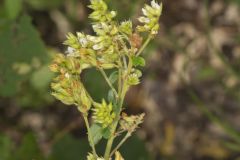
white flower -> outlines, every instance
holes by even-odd
[[[159,10],[161,9],[159,8],[161,8],[159,4],[154,1],[156,0],[152,0],[151,3],[151,5],[154,9]]]
[[[111,17],[115,17],[116,16],[116,12],[115,11],[111,11],[110,14],[113,16]]]
[[[99,44],[95,44],[94,46],[93,44],[93,49],[95,50],[99,50],[103,48],[103,45]]]
[[[71,57],[75,56],[75,52],[76,50],[74,48],[70,47],[68,47],[66,53],[68,53],[67,56],[73,56]]]
[[[141,17],[139,18],[138,18],[140,22],[145,23],[150,23],[150,19],[146,17]]]
[[[142,8],[142,11],[145,16],[148,16],[149,14],[145,8]]]
[[[70,78],[70,74],[69,73],[65,73],[64,75],[68,80]]]
[[[79,41],[82,46],[82,47],[86,47],[88,43],[87,39],[85,38],[80,38]]]

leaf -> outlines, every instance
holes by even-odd
[[[64,1],[65,0],[25,0],[26,2],[27,3],[32,7],[37,10],[43,10],[55,8],[59,7]]]
[[[109,139],[110,135],[111,135],[111,131],[109,127],[105,128],[102,130],[102,132],[103,138],[108,139]]]
[[[110,82],[113,84],[117,81],[118,77],[118,71],[115,71],[111,73],[109,77]]]
[[[13,19],[17,18],[17,17],[22,9],[22,0],[5,0],[5,10],[7,15],[9,19]]]
[[[149,154],[147,150],[143,141],[141,140],[136,136],[132,136],[126,141],[120,149],[119,151],[120,151],[123,157],[127,160],[152,160],[152,159]]]
[[[0,160],[5,160],[9,159],[11,155],[12,143],[11,139],[7,136],[1,135],[0,136]]]
[[[25,135],[20,146],[14,154],[14,158],[12,159],[25,160],[33,160],[31,159],[38,160],[43,160],[44,157],[43,156],[40,149],[39,148],[38,144],[37,144],[35,136],[32,134],[30,133]]]
[[[141,57],[133,56],[132,59],[133,65],[136,66],[143,66],[141,67],[145,66],[145,59]]]
[[[54,75],[54,73],[50,71],[47,65],[45,65],[35,72],[33,74],[31,78],[31,83],[33,87],[39,90],[43,90],[48,88],[52,79]]]
[[[50,155],[48,159],[51,160],[84,160],[83,156],[84,157],[86,157],[87,153],[91,151],[90,150],[89,144],[86,138],[82,139],[78,139],[73,137],[70,135],[65,135],[65,136],[57,141],[54,145],[52,149],[52,153]]]
[[[109,90],[108,93],[108,101],[110,102],[114,102],[115,100],[114,96],[115,98],[113,90]]]
[[[49,58],[45,47],[38,34],[34,27],[32,26],[30,17],[25,15],[20,18],[18,23],[10,21],[4,21],[4,23],[0,23],[0,54],[0,95],[5,96],[12,96],[16,94],[21,88],[20,87],[21,82],[28,80],[31,76],[32,70],[24,74],[19,74],[14,66],[17,64],[23,64],[31,66],[33,59],[38,58],[41,64],[45,64]]]
[[[95,145],[101,140],[103,136],[102,133],[102,127],[95,123],[93,124],[92,124],[90,128],[93,140]]]
[[[109,88],[103,77],[97,70],[93,69],[89,69],[85,71],[84,70],[84,75],[82,80],[83,80],[84,85],[94,100],[99,101],[101,101],[103,98],[106,99],[108,95],[108,88]],[[97,84],[96,82],[97,80]]]

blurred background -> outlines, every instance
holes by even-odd
[[[142,126],[137,132],[120,150],[126,160],[240,160],[240,24],[240,0],[163,0],[164,7],[163,14],[160,21],[161,29],[155,40],[147,47],[143,54],[147,61],[147,66],[143,70],[142,83],[129,91],[126,99],[127,113],[132,114],[146,112],[145,120]],[[84,160],[89,149],[83,120],[75,107],[66,106],[53,98],[50,94],[50,84],[53,74],[47,69],[53,55],[60,52],[64,53],[66,48],[62,43],[67,32],[83,31],[87,33],[92,33],[91,25],[87,16],[92,11],[86,7],[90,0],[0,0],[0,160]],[[135,20],[140,14],[144,3],[150,1],[138,0],[105,0],[111,8],[117,10],[119,20],[133,19],[135,24],[139,23]],[[91,70],[83,74],[85,85],[97,101],[106,96],[107,86],[99,73]],[[99,151],[103,150],[105,141],[97,145]]]

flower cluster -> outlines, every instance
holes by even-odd
[[[68,105],[75,105],[82,114],[87,127],[89,144],[92,148],[92,152],[87,156],[87,160],[109,160],[115,153],[115,160],[124,160],[116,147],[111,154],[111,149],[115,136],[119,133],[116,131],[120,130],[120,133],[127,131],[127,137],[123,139],[125,141],[136,129],[143,120],[144,114],[133,116],[129,116],[122,114],[124,98],[130,86],[139,84],[142,73],[137,67],[141,67],[145,66],[145,60],[140,55],[151,39],[157,34],[159,26],[158,21],[162,11],[162,4],[158,4],[153,0],[150,5],[146,5],[142,10],[144,15],[138,19],[144,25],[134,27],[131,20],[120,22],[115,21],[116,11],[108,11],[108,7],[104,0],[92,0],[89,6],[93,11],[88,17],[93,21],[92,26],[94,33],[92,36],[78,31],[76,34],[68,33],[67,38],[63,44],[67,46],[66,55],[58,54],[54,56],[52,64],[50,66],[50,70],[56,74],[56,76],[51,84],[52,94],[55,98]],[[108,85],[110,89],[109,94],[109,99],[108,104],[103,98],[102,103],[96,102],[87,91],[81,80],[81,73],[90,68],[94,68],[100,72]],[[103,158],[97,155],[95,146],[102,137],[108,139],[107,147]],[[112,72],[110,76],[104,71],[110,68]],[[90,115],[93,120],[93,124],[89,124],[89,119]],[[148,33],[146,38],[144,33],[142,36],[141,32]],[[120,142],[119,146],[124,142]],[[118,125],[120,122],[120,128]]]
[[[155,35],[158,33],[159,26],[158,22],[160,15],[161,17],[162,9],[162,4],[160,4],[156,3],[154,0],[152,1],[151,2],[151,6],[150,6],[146,4],[144,8],[142,10],[144,16],[140,17],[139,20],[139,21],[145,25],[141,26],[138,26],[138,30],[141,32],[150,32],[150,34]]]
[[[51,87],[53,90],[52,95],[64,103],[68,105],[72,105],[73,104],[77,105],[80,111],[84,113],[85,113],[89,110],[91,106],[91,102],[80,80],[78,75],[81,73],[81,68],[82,66],[80,61],[71,57],[67,57],[61,54],[59,54],[54,57],[53,63],[50,66],[50,70],[58,74],[58,76],[54,78],[52,84],[51,82]]]
[[[89,19],[90,17],[93,21],[100,22],[109,22],[116,16],[116,12],[114,11],[110,11],[109,13],[108,8],[108,7],[104,1],[102,0],[91,0],[91,5],[89,5],[89,8],[93,9],[93,12],[90,14]]]
[[[111,103],[109,104],[107,104],[105,100],[102,100],[102,104],[96,104],[94,105],[93,114],[93,118],[95,121],[95,122],[100,124],[104,128],[108,127],[113,121],[116,115],[115,114],[113,111],[113,107]]]

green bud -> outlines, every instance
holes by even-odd
[[[116,116],[114,112],[112,110],[113,108],[112,103],[108,104],[107,104],[105,100],[103,99],[101,104],[96,104],[94,105],[93,114],[93,118],[97,124],[98,123],[101,124],[103,128],[105,128],[112,124],[113,121]]]
[[[131,35],[132,33],[132,22],[130,21],[124,21],[123,23],[122,21],[119,27],[120,32],[122,32],[128,35]]]

